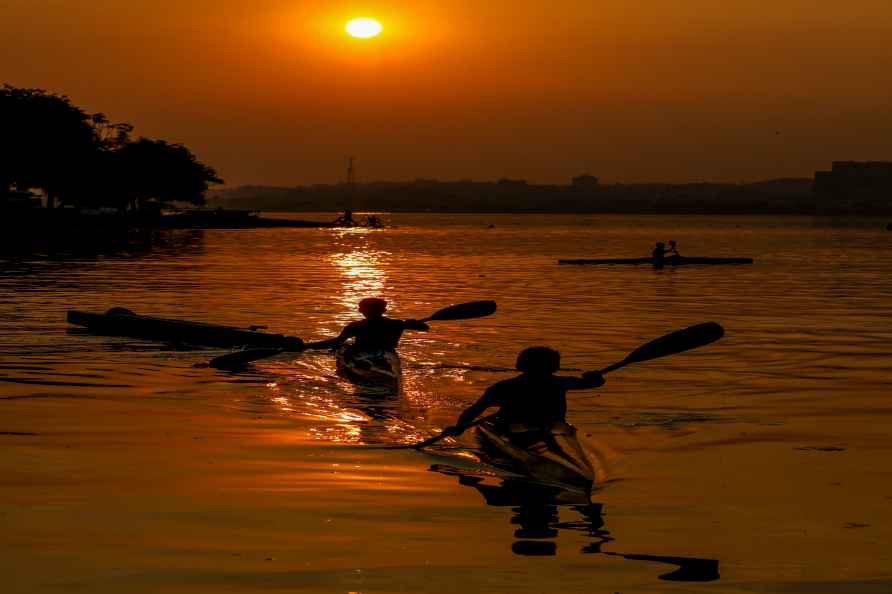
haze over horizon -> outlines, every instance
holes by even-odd
[[[74,0],[6,0],[0,7],[0,82],[65,94],[81,107],[136,126],[136,134],[185,143],[232,186],[243,184],[292,185],[342,181],[347,154],[358,157],[360,180],[521,178],[540,183],[563,183],[587,171],[609,182],[751,181],[779,177],[804,177],[838,159],[892,160],[892,4],[887,0],[858,0],[819,7],[804,0],[780,0],[767,8],[746,0],[649,0],[634,8],[619,0],[491,1],[484,6],[468,1],[365,2],[257,0],[221,4],[210,0],[95,2],[88,5]],[[385,28],[381,37],[361,41],[344,35],[344,22],[357,15],[378,18]]]

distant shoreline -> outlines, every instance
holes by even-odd
[[[593,178],[584,185],[538,185],[529,184],[522,180],[502,180],[495,182],[417,180],[413,182],[374,182],[363,184],[340,184],[291,187],[245,186],[211,192],[207,203],[214,207],[272,212],[335,212],[347,210],[362,212],[488,214],[492,213],[643,214],[678,215],[682,214],[727,215],[769,214],[773,215],[882,216],[892,215],[892,196],[883,190],[850,195],[844,192],[829,193],[815,191],[815,181],[810,178],[777,179],[745,184],[705,183],[677,184],[624,184],[602,185]]]
[[[706,217],[720,216],[735,217],[794,217],[859,220],[857,219],[871,220],[878,219],[885,222],[889,220],[887,214],[865,214],[849,213],[839,214],[815,213],[744,212],[603,212],[587,211],[583,212],[571,211],[433,211],[411,210],[392,211],[371,209],[354,211],[354,215],[378,214],[421,215],[581,215],[608,215],[654,217],[676,216],[693,217],[699,216]],[[296,215],[300,214],[313,215],[337,215],[340,211],[334,210],[257,210],[262,215],[272,215],[281,214]]]

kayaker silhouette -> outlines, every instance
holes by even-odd
[[[305,348],[316,349],[337,348],[343,345],[352,338],[354,342],[349,348],[354,351],[370,351],[383,350],[395,352],[402,335],[405,330],[427,331],[431,328],[426,323],[411,319],[407,320],[392,319],[384,316],[387,308],[387,301],[377,298],[365,298],[358,304],[358,309],[365,319],[352,322],[345,327],[337,337],[328,340],[306,344]]]
[[[352,322],[345,327],[337,337],[324,341],[306,344],[304,348],[315,349],[331,348],[337,350],[336,365],[338,375],[356,384],[364,386],[377,386],[391,392],[398,390],[401,376],[401,364],[396,350],[404,330],[428,331],[429,327],[426,323],[416,320],[401,320],[384,317],[387,306],[386,300],[375,298],[367,298],[360,301],[358,309],[365,319]],[[345,345],[352,338],[353,344]]]
[[[525,349],[518,356],[516,366],[522,375],[499,382],[488,388],[480,399],[461,414],[455,426],[447,428],[444,433],[451,435],[458,435],[471,426],[472,422],[489,407],[498,406],[497,421],[500,429],[511,433],[514,437],[536,439],[538,435],[560,424],[566,425],[565,418],[567,410],[566,393],[570,390],[586,390],[601,387],[605,382],[599,371],[588,372],[579,377],[554,375],[560,368],[560,352],[547,347],[539,346]]]
[[[354,225],[355,223],[353,216],[352,210],[347,209],[342,216],[338,217],[334,222],[336,224],[350,225]]]

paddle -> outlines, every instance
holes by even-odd
[[[215,368],[227,370],[240,368],[252,362],[286,352],[298,352],[311,345],[301,345],[302,348],[287,349],[267,348],[242,350],[217,357],[211,360],[208,365]],[[471,319],[489,316],[496,312],[497,306],[495,301],[477,301],[449,306],[420,321],[424,322],[433,321],[446,321]]]
[[[649,342],[632,352],[623,360],[600,371],[601,374],[606,374],[631,364],[638,363],[671,355],[701,347],[717,341],[725,334],[722,326],[714,322],[707,322],[674,332]],[[411,445],[396,446],[392,449],[422,449],[454,434],[445,431],[424,441]],[[461,432],[499,415],[496,413],[479,418],[464,428]]]
[[[438,311],[431,316],[419,321],[423,322],[434,321],[446,321],[472,319],[486,317],[495,313],[498,306],[495,301],[476,301],[447,307]]]

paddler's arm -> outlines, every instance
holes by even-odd
[[[304,349],[308,349],[321,350],[331,348],[336,348],[342,345],[351,337],[355,336],[355,332],[352,324],[348,324],[337,337],[322,341],[307,343],[304,345]]]
[[[425,331],[425,332],[430,330],[429,325],[423,322],[413,319],[403,320],[404,329],[409,330]]]
[[[567,390],[585,390],[598,388],[604,385],[605,381],[602,375],[599,371],[591,371],[585,373],[580,377],[562,377],[561,379],[564,383]]]
[[[450,435],[459,435],[469,428],[475,419],[492,406],[499,406],[495,386],[491,386],[483,395],[479,400],[464,411],[460,416],[455,425],[445,429],[444,433]]]

